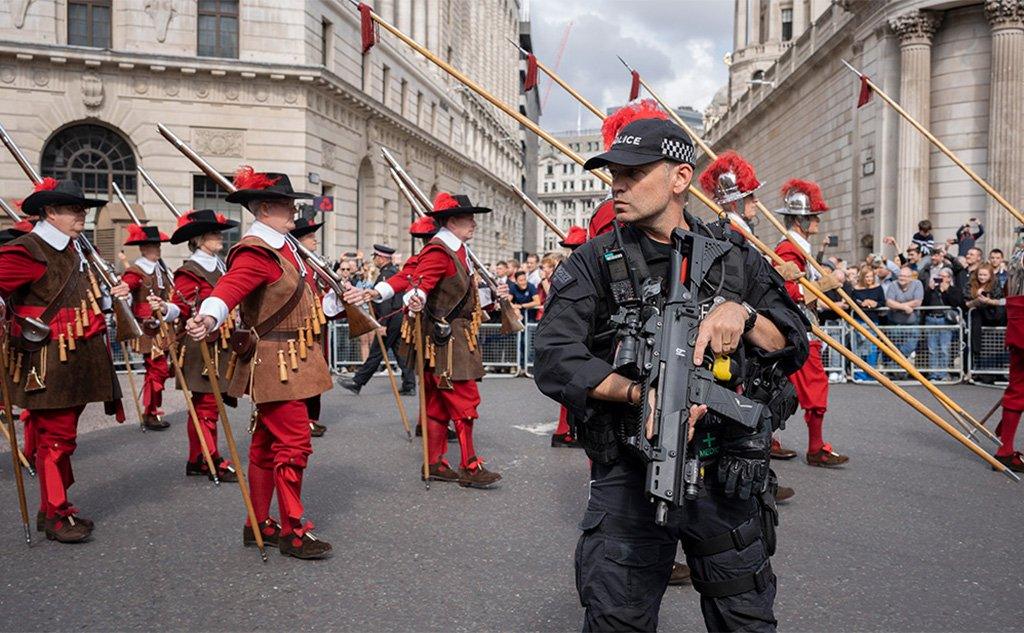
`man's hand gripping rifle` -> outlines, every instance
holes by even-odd
[[[618,344],[614,364],[616,371],[641,382],[640,416],[623,439],[647,465],[646,494],[657,504],[656,521],[660,526],[666,523],[669,509],[681,507],[684,499],[696,499],[701,474],[699,459],[688,448],[690,405],[705,405],[719,420],[741,425],[753,432],[761,420],[763,406],[724,386],[733,379],[734,363],[729,357],[719,356],[708,366],[694,366],[694,347],[703,315],[697,293],[711,266],[730,248],[731,244],[676,229],[673,233],[667,297],[660,306],[661,279],[647,279],[631,295],[623,285],[613,291],[620,308],[612,320],[618,327]],[[616,266],[627,266],[621,251],[609,251],[604,255],[614,278]],[[644,425],[650,414],[652,390],[654,394],[653,431],[649,439]],[[629,270],[633,288],[637,288],[635,271]]]

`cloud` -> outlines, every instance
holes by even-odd
[[[559,75],[600,109],[623,104],[628,96],[631,76],[616,56],[621,56],[641,73],[642,77],[671,105],[689,105],[702,110],[727,80],[727,70],[721,58],[731,49],[733,6],[732,0],[532,0],[530,8],[533,44],[539,60],[552,68],[556,63],[559,46],[570,20],[572,25],[558,70]],[[600,122],[559,87],[542,75],[539,89],[542,101],[548,91],[541,121],[545,128],[554,131],[575,129],[578,120],[582,128],[597,128]]]

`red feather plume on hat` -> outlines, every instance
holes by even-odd
[[[195,210],[191,208],[190,210],[181,215],[177,220],[177,228],[180,228],[186,225],[192,221],[191,215]]]
[[[233,185],[238,189],[264,189],[275,184],[279,178],[271,178],[264,174],[255,172],[252,166],[244,165],[235,172],[233,180]]]
[[[436,232],[437,228],[435,221],[432,218],[424,216],[419,218],[411,224],[408,230],[410,234],[426,234]]]
[[[223,224],[227,224],[229,221],[227,217],[223,214],[217,212],[216,217],[217,222]]]
[[[448,209],[459,207],[458,201],[447,192],[439,192],[435,198],[433,204],[433,211],[442,211]]]
[[[634,121],[644,119],[657,119],[666,120],[668,116],[657,104],[652,98],[630,102],[605,119],[602,125],[602,133],[605,149],[610,149],[619,131]]]
[[[711,196],[715,193],[719,176],[729,171],[734,172],[739,190],[745,193],[753,190],[760,186],[753,167],[735,151],[727,150],[719,155],[701,174],[699,179],[702,189]]]
[[[791,179],[784,184],[780,191],[783,198],[790,192],[795,189],[800,191],[807,195],[810,201],[811,212],[823,212],[828,210],[829,208],[823,197],[820,187],[812,181],[796,179]]]
[[[51,177],[45,177],[40,182],[35,184],[34,189],[35,192],[44,191],[54,190],[58,184],[58,180]]]
[[[567,233],[565,239],[560,242],[562,245],[569,246],[577,246],[581,245],[587,241],[587,231],[582,226],[572,225]]]
[[[147,236],[142,226],[134,224],[130,224],[126,226],[127,232],[127,237],[126,242],[145,240],[147,240]]]

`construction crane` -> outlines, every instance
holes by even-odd
[[[560,44],[558,48],[553,66],[553,71],[557,72],[565,50],[571,29],[573,27],[574,21],[570,20],[566,26],[562,36]],[[541,104],[542,111],[546,107],[546,103],[550,94],[553,83],[549,81]]]

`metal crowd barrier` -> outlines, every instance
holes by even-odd
[[[966,376],[964,357],[964,319],[961,309],[941,306],[924,306],[916,310],[922,323],[911,325],[883,325],[879,327],[900,351],[911,361],[914,367],[936,384],[952,384],[962,382]],[[878,371],[896,382],[914,382],[899,365],[880,352],[877,348],[858,333],[849,327],[850,349],[873,364]],[[866,373],[852,367],[850,374],[854,382],[861,383],[875,382]],[[927,323],[927,315],[955,315],[955,322]]]
[[[1004,327],[982,327],[982,346],[968,354],[965,345],[965,332],[970,332],[971,312],[965,317],[959,309],[952,309],[957,315],[959,323],[936,325],[923,323],[919,325],[885,325],[880,328],[911,360],[915,367],[935,382],[945,384],[960,382],[974,375],[1005,376],[1009,369],[1008,355],[1003,345]],[[537,323],[527,323],[524,331],[517,334],[501,334],[499,323],[483,323],[478,338],[487,377],[532,376],[534,361],[533,341],[536,334]],[[845,323],[829,323],[821,326],[824,331],[862,357],[872,361],[877,370],[898,382],[906,379],[904,371]],[[354,371],[363,361],[359,339],[349,339],[347,322],[329,322],[327,326],[328,340],[328,363],[334,372]],[[822,346],[822,362],[831,382],[869,383],[874,381],[854,367],[837,352],[827,346]],[[113,320],[108,316],[114,365],[118,372],[124,372],[124,348],[116,340]],[[133,352],[131,358],[136,372],[142,369],[142,356]],[[933,308],[921,307],[921,313],[951,310],[943,307]],[[392,355],[390,361],[396,372],[400,371]],[[371,338],[370,345],[377,345]]]
[[[975,376],[992,376],[999,380],[1004,381],[1008,379],[1009,369],[1009,354],[1005,346],[1005,337],[1006,327],[980,326],[980,345],[969,348],[968,361],[968,374],[972,382]],[[967,316],[967,334],[969,338],[976,316],[976,310],[970,309]]]

